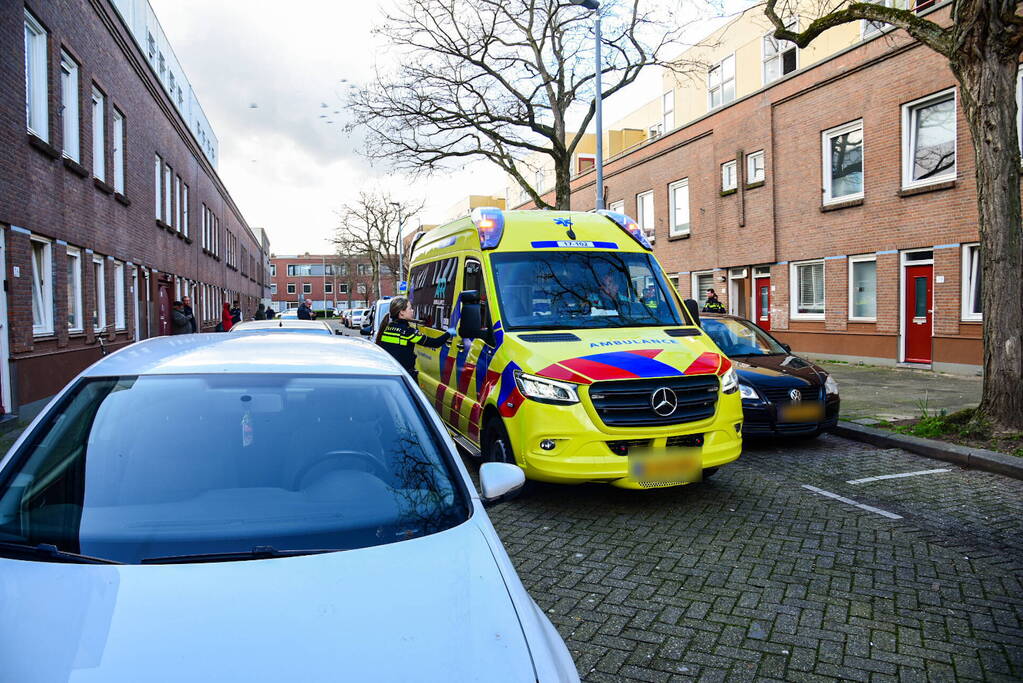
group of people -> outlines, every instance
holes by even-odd
[[[195,333],[200,331],[200,326],[195,317],[190,297],[185,296],[180,300],[175,300],[172,305],[171,320],[172,334],[175,335]],[[222,306],[221,319],[214,331],[220,332],[228,331],[236,324],[242,321],[242,313],[239,301],[235,300],[231,305],[224,301]],[[253,317],[256,320],[269,320],[274,318],[275,312],[260,302]]]

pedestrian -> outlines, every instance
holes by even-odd
[[[703,308],[703,312],[716,313],[726,313],[726,310],[724,306],[720,301],[714,289],[707,289],[707,297]]]
[[[276,311],[271,307],[266,307],[264,311],[264,320],[273,320],[276,316]]]
[[[407,297],[394,297],[389,304],[389,321],[380,336],[378,344],[392,355],[415,381],[418,375],[415,365],[415,346],[419,345],[428,348],[438,348],[447,342],[455,333],[454,328],[449,328],[439,337],[428,337],[420,332],[409,323],[413,318],[413,309]]]
[[[297,318],[301,320],[312,320],[314,317],[311,308],[311,299],[305,299],[299,306],[297,310]]]
[[[218,326],[218,331],[227,332],[232,328],[234,323],[232,313],[228,302],[223,302],[222,307],[221,322]]]
[[[264,303],[259,303],[256,311],[254,315],[254,320],[265,320],[265,315],[266,309]]]
[[[192,323],[189,318],[185,313],[183,303],[179,300],[175,300],[172,305],[171,318],[172,328],[171,335],[180,335],[192,333]]]
[[[191,333],[195,333],[199,331],[197,322],[195,318],[190,297],[188,296],[183,296],[182,298],[183,312],[189,320]]]
[[[237,323],[241,322],[242,316],[239,301],[235,300],[230,310],[232,321],[232,326]]]

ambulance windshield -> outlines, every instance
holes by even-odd
[[[663,326],[685,324],[652,256],[639,253],[618,253],[602,251],[538,251],[522,253],[495,253],[490,257],[504,326],[507,330],[568,329]]]

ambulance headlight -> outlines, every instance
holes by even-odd
[[[723,393],[729,394],[735,392],[739,386],[738,376],[734,368],[730,368],[721,376],[721,386]]]
[[[579,400],[575,385],[568,383],[528,374],[520,371],[514,371],[514,378],[520,392],[529,399],[544,403],[567,404],[579,403]]]

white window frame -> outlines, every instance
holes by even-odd
[[[737,189],[738,182],[737,173],[737,160],[732,160],[722,163],[720,167],[721,183],[721,191],[723,192]]]
[[[1021,157],[1023,157],[1023,64],[1018,69],[1017,75],[1016,90],[1017,112],[1017,134],[1020,147]]]
[[[825,205],[860,199],[864,197],[866,179],[865,166],[865,136],[863,132],[863,122],[861,118],[856,120],[827,130],[822,132],[822,203]],[[861,168],[862,180],[860,192],[836,196],[832,196],[832,176],[831,139],[843,135],[856,131],[861,131]]]
[[[653,189],[636,194],[636,199],[637,213],[636,222],[643,232],[649,242],[652,244],[656,241],[655,207],[653,196]],[[649,212],[643,208],[644,204],[648,197]]]
[[[696,300],[701,310],[706,303],[706,298],[705,293],[707,288],[699,288],[699,279],[703,276],[710,276],[711,285],[714,285],[713,270],[705,270],[703,271],[693,271],[690,275],[691,281],[690,294],[690,298]]]
[[[45,141],[49,141],[48,98],[48,34],[41,24],[26,8],[24,14],[24,33],[26,96],[26,123],[28,132]]]
[[[154,203],[155,217],[158,221],[162,219],[162,212],[164,203],[162,194],[163,180],[163,159],[159,154],[155,154],[154,165]]]
[[[115,107],[113,107],[112,114],[112,131],[113,181],[114,191],[124,195],[125,150],[125,116]]]
[[[174,228],[179,232],[181,231],[181,179],[179,175],[174,175],[174,204],[172,216],[172,223]]]
[[[126,329],[125,289],[124,280],[124,263],[117,261],[113,261],[114,295],[114,300],[115,330],[122,330]]]
[[[271,283],[270,288],[271,291],[271,295],[276,295],[277,293],[277,284],[275,283]]]
[[[173,220],[173,196],[172,192],[173,186],[173,179],[174,175],[173,170],[168,164],[164,163],[164,222],[169,225]]]
[[[708,101],[708,110],[712,110],[730,103],[736,99],[736,87],[735,54],[731,53],[709,69],[707,79]],[[725,94],[726,84],[731,82],[732,86],[732,95],[731,99],[725,99]],[[726,64],[730,64],[731,70],[731,79],[724,78]],[[721,102],[714,104],[714,93],[720,91]],[[714,75],[716,71],[718,72],[716,85]]]
[[[877,24],[868,20],[861,20],[861,39],[865,39],[893,29],[894,27],[886,23]],[[903,0],[873,0],[874,3],[884,7],[906,9],[906,2]]]
[[[790,320],[806,320],[821,321],[825,320],[827,305],[825,269],[825,261],[821,259],[810,259],[802,261],[790,263],[789,281],[790,285],[790,296],[789,300],[790,306]],[[802,313],[798,312],[799,304],[799,286],[798,277],[799,267],[818,263],[821,265],[822,279],[822,292],[823,296],[822,305],[824,312],[818,313]]]
[[[304,283],[302,284],[303,290],[303,295],[307,295],[312,294],[312,287],[311,283]]]
[[[277,265],[275,264],[270,264],[271,277],[276,277],[277,275]]]
[[[324,285],[324,293],[327,294],[333,294],[333,283],[331,282],[325,282]]]
[[[97,255],[93,255],[92,262],[93,266],[94,281],[95,303],[97,315],[97,320],[94,326],[94,331],[98,332],[102,330],[106,327],[106,314],[105,299],[106,295],[105,286],[105,263],[106,259],[102,256]],[[99,265],[98,274],[95,266]]]
[[[973,279],[980,270],[982,266],[980,259],[979,243],[961,244],[962,275],[961,280],[961,320],[965,322],[979,322],[983,320],[983,313],[973,313]],[[977,254],[975,260],[971,255],[974,251]]]
[[[747,185],[766,181],[766,163],[764,150],[759,150],[746,156],[746,183]],[[760,169],[757,174],[756,165],[757,159],[760,163]]]
[[[342,294],[347,295],[349,292],[349,283],[338,283],[338,290],[337,294]]]
[[[848,320],[851,322],[876,322],[877,298],[877,277],[875,269],[875,316],[856,316],[854,305],[854,263],[874,262],[876,264],[877,259],[876,254],[865,254],[867,255],[852,256],[848,258]]]
[[[33,235],[30,238],[31,277],[33,312],[33,336],[45,336],[54,334],[54,306],[53,297],[54,293],[53,278],[52,241]],[[40,259],[37,261],[36,248],[40,247]],[[34,313],[38,308],[39,322],[36,322]]]
[[[286,291],[288,295],[293,294],[297,294],[296,283],[287,283]]]
[[[689,191],[689,182],[688,178],[683,178],[668,185],[669,211],[669,236],[679,236],[691,234],[691,199]],[[676,191],[685,188],[686,204],[686,221],[680,224],[677,219]]]
[[[61,115],[63,155],[76,162],[80,162],[80,118],[79,95],[79,64],[62,49],[61,54]]]
[[[661,116],[662,132],[665,133],[674,129],[675,125],[674,118],[674,89],[665,92],[662,96],[662,118]]]
[[[545,173],[544,170],[537,170],[534,174],[534,189],[537,194],[540,195],[544,194]]]
[[[772,55],[768,55],[768,47],[773,39],[773,30],[762,37],[761,43],[762,61],[762,85],[766,86],[781,79],[788,74],[782,73],[784,66],[783,55],[790,50],[795,50],[795,58],[796,64],[793,72],[799,70],[800,56],[800,50],[795,44],[788,41],[775,41],[779,50]],[[768,81],[768,63],[777,59],[780,64],[778,77]],[[792,18],[785,21],[786,28],[798,32],[798,18]],[[783,42],[791,47],[784,47],[781,43]]]
[[[84,310],[82,292],[82,253],[80,249],[68,246],[65,251],[69,263],[74,262],[73,268],[69,268],[71,275],[67,283],[67,292],[73,298],[69,303],[69,314],[74,316],[75,324],[68,323],[68,333],[78,333],[84,331]]]
[[[97,87],[93,86],[92,93],[92,140],[93,162],[93,176],[102,182],[106,181],[106,157],[105,96]]]
[[[619,213],[624,214],[624,200],[619,200],[614,202],[610,203],[609,208],[610,211]]]
[[[917,99],[902,105],[902,189],[908,189],[933,185],[955,179],[957,175],[958,157],[958,101],[957,90],[953,87]],[[953,105],[953,149],[955,160],[950,170],[939,176],[916,181],[912,180],[913,154],[913,148],[915,144],[914,112],[927,106],[948,98],[950,94]]]
[[[185,237],[190,237],[189,218],[189,190],[188,185],[182,182],[181,210],[182,222],[182,232]]]

